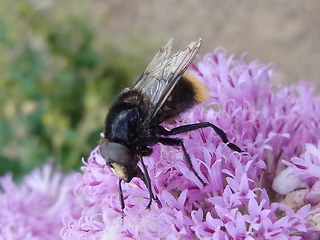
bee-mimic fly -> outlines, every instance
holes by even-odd
[[[119,192],[122,211],[125,207],[121,185],[122,180],[127,183],[135,177],[142,179],[149,191],[149,201],[147,208],[151,206],[152,200],[157,200],[152,191],[150,178],[146,167],[143,161],[143,156],[150,156],[152,153],[152,146],[159,143],[169,146],[180,146],[183,153],[186,163],[201,183],[205,186],[205,182],[194,169],[188,153],[183,144],[183,139],[172,136],[177,134],[203,128],[210,127],[220,136],[222,140],[231,149],[238,152],[242,152],[240,148],[234,144],[230,143],[224,131],[211,123],[205,122],[190,124],[181,126],[168,130],[161,126],[161,123],[186,111],[195,105],[205,100],[208,94],[205,87],[196,79],[185,72],[194,59],[201,45],[201,40],[190,43],[185,49],[170,56],[172,39],[165,46],[160,49],[131,89],[127,88],[122,91],[111,106],[107,115],[105,122],[104,136],[101,140],[100,151],[107,164],[111,169],[119,178]],[[137,165],[140,160],[143,171]]]

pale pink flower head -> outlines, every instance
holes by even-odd
[[[154,201],[150,210],[145,210],[149,200],[148,189],[140,179],[134,178],[130,183],[122,185],[125,203],[124,216],[121,208],[119,198],[118,178],[110,171],[99,151],[99,147],[94,149],[87,160],[83,160],[82,174],[71,173],[64,176],[60,171],[53,171],[50,164],[27,175],[19,185],[14,183],[9,174],[0,178],[1,191],[0,196],[0,239],[142,239],[280,239],[320,239],[320,233],[320,123],[320,98],[313,92],[313,87],[305,83],[297,84],[288,87],[272,84],[273,73],[272,66],[261,64],[257,61],[247,63],[243,57],[237,60],[232,56],[228,56],[223,49],[218,49],[214,52],[207,54],[190,72],[207,86],[210,96],[208,100],[183,114],[173,122],[165,122],[162,126],[168,129],[187,124],[202,122],[211,122],[225,131],[230,141],[240,147],[244,151],[240,153],[230,150],[212,129],[206,128],[177,135],[183,140],[196,172],[208,184],[204,187],[186,164],[183,153],[180,148],[158,145],[154,146],[152,156],[144,158],[151,180],[153,193],[157,196],[159,202]]]
[[[313,236],[320,236],[314,222],[310,220],[315,213],[307,201],[296,209],[282,202],[285,193],[277,193],[271,189],[273,181],[286,167],[282,160],[289,162],[296,166],[305,166],[297,163],[293,157],[298,157],[305,151],[307,142],[311,146],[317,143],[320,135],[319,119],[320,101],[314,94],[311,87],[304,84],[298,84],[291,87],[282,87],[271,84],[270,80],[273,76],[271,65],[263,65],[256,61],[248,63],[243,58],[234,61],[233,56],[227,56],[223,49],[218,49],[213,53],[206,54],[202,61],[193,66],[192,74],[207,86],[210,98],[202,104],[181,115],[181,120],[162,124],[167,129],[186,124],[209,121],[225,131],[230,141],[239,146],[244,152],[240,153],[230,150],[210,127],[178,135],[183,141],[196,171],[207,184],[205,188],[189,169],[180,148],[159,145],[153,146],[153,155],[144,159],[151,179],[153,192],[158,198],[161,204],[154,202],[150,210],[146,210],[149,196],[147,188],[140,179],[135,178],[128,184],[122,184],[125,204],[124,218],[121,211],[118,188],[118,179],[106,165],[97,147],[91,154],[88,160],[84,161],[83,174],[75,189],[76,196],[82,203],[81,216],[67,219],[61,233],[62,239],[287,239],[301,239]],[[299,176],[298,183],[305,182],[311,186],[317,182],[319,176]]]
[[[73,188],[76,183],[76,173],[70,173],[64,177],[59,171],[53,171],[51,164],[47,164],[41,169],[36,169],[29,174],[21,181],[20,186],[14,183],[10,174],[0,178],[0,185],[2,190],[0,194],[0,239],[11,239],[54,240],[59,239],[61,229],[63,225],[63,219],[68,216],[74,218],[80,217],[81,209],[74,196]]]

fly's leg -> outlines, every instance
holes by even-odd
[[[122,188],[121,184],[122,180],[123,179],[119,178],[119,196],[122,212],[121,211],[122,215],[122,224],[124,221],[124,217],[125,215],[124,210],[125,206],[124,203],[124,199],[123,195]]]
[[[238,152],[242,152],[242,150],[236,145],[232,143],[230,143],[227,137],[225,132],[221,129],[213,124],[209,122],[200,122],[202,123],[198,123],[181,126],[174,128],[170,130],[167,130],[161,126],[159,126],[159,132],[161,135],[168,136],[175,135],[177,134],[195,130],[203,128],[210,127],[217,133],[225,144],[231,149]]]
[[[163,145],[172,146],[177,146],[181,147],[185,158],[185,160],[187,164],[191,170],[195,175],[201,183],[204,186],[208,185],[207,184],[198,174],[194,169],[189,155],[186,150],[182,140],[181,139],[173,138],[159,138],[159,142],[163,144]]]
[[[143,181],[144,181],[147,188],[148,188],[149,194],[149,202],[146,208],[149,209],[150,209],[151,203],[152,205],[152,200],[155,199],[155,198],[152,191],[151,185],[151,181],[146,167],[144,163],[142,158],[140,158],[141,163],[143,168],[144,173],[144,177]]]

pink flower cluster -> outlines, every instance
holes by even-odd
[[[20,188],[7,177],[2,178],[1,183],[4,192],[0,195],[0,207],[1,235],[16,234],[29,237],[23,239],[58,239],[58,231],[64,240],[95,239],[224,239],[279,239],[320,239],[320,145],[320,98],[315,95],[312,87],[306,84],[297,84],[290,87],[279,86],[271,83],[273,72],[271,65],[262,65],[256,61],[248,63],[243,58],[234,61],[233,56],[227,56],[223,49],[218,49],[213,53],[207,54],[197,65],[193,65],[192,73],[208,87],[210,97],[207,101],[185,113],[173,123],[164,123],[163,126],[168,129],[182,125],[200,122],[211,122],[225,131],[230,141],[245,151],[241,153],[230,150],[213,130],[209,128],[178,134],[183,140],[197,173],[208,184],[204,187],[189,169],[180,148],[158,145],[154,146],[152,156],[144,159],[151,179],[153,192],[158,198],[161,204],[153,202],[150,210],[146,210],[149,198],[148,189],[140,179],[134,178],[130,183],[122,185],[125,204],[124,216],[122,213],[119,198],[118,179],[105,164],[98,147],[93,150],[87,161],[83,160],[82,175],[75,181],[74,175],[63,178],[58,174],[29,181],[25,180]]]
[[[81,209],[74,196],[73,189],[76,183],[75,173],[70,173],[64,177],[60,172],[52,171],[52,166],[47,163],[41,170],[37,169],[32,172],[24,178],[19,186],[14,183],[10,174],[0,178],[0,186],[2,191],[0,194],[0,240],[7,240],[11,239],[22,240],[34,240],[59,239],[61,229],[63,226],[63,219],[67,214],[75,218],[81,216]]]
[[[124,218],[121,212],[118,189],[118,178],[109,170],[99,152],[98,148],[94,150],[83,168],[84,175],[76,188],[77,197],[83,199],[83,207],[82,216],[78,219],[71,219],[61,232],[64,239],[303,239],[320,238],[320,229],[316,226],[317,208],[311,209],[311,201],[314,207],[319,201],[313,200],[320,194],[319,177],[315,168],[320,166],[320,150],[313,145],[317,143],[320,135],[320,98],[314,96],[312,88],[305,84],[283,87],[273,85],[269,82],[273,75],[272,68],[255,62],[247,63],[242,57],[239,61],[227,56],[222,49],[218,49],[212,54],[207,54],[197,66],[193,66],[193,72],[209,89],[210,99],[184,114],[174,123],[167,123],[163,126],[169,129],[179,125],[209,121],[224,129],[230,140],[246,151],[241,154],[230,150],[210,127],[178,135],[183,139],[195,169],[208,185],[204,187],[186,165],[180,148],[155,145],[153,155],[145,160],[151,180],[153,191],[162,204],[153,203],[150,210],[145,209],[148,202],[148,190],[140,179],[133,179],[131,183],[123,185],[123,189],[126,208]],[[295,166],[294,176],[300,183],[306,181],[309,185],[293,185],[291,191],[299,190],[301,186],[310,189],[297,209],[285,203],[286,194],[277,193],[278,185],[272,181],[290,165]],[[305,150],[317,154],[311,158],[304,154]],[[282,184],[291,181],[289,176],[283,179]]]

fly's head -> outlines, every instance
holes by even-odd
[[[112,170],[114,174],[127,183],[131,181],[133,177],[141,177],[141,171],[137,164],[137,158],[133,152],[128,148],[122,144],[113,142],[105,142],[100,145],[100,151],[102,156],[106,161],[106,163],[111,170]]]

